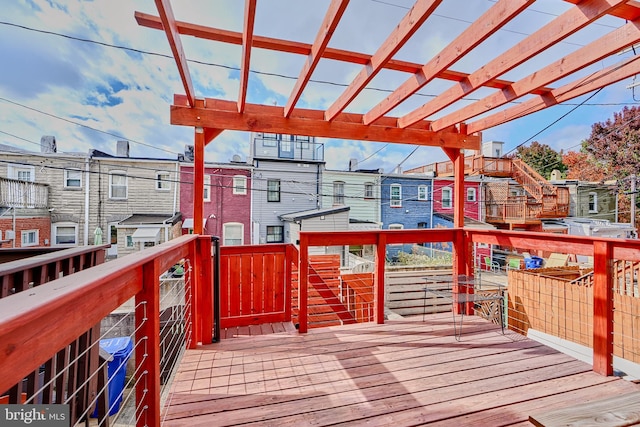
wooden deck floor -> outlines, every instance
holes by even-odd
[[[640,390],[640,386],[615,377],[604,377],[592,372],[590,366],[524,337],[508,332],[503,336],[497,326],[477,317],[466,318],[461,343],[454,340],[450,313],[429,316],[390,321],[383,325],[361,324],[312,330],[306,335],[291,332],[233,338],[187,352],[180,365],[163,419],[164,426],[211,426],[244,425],[292,426],[364,425],[375,426],[391,425],[395,427],[426,424],[464,426],[530,425],[527,420],[531,413]]]

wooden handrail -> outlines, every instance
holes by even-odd
[[[58,351],[125,302],[146,288],[148,293],[151,279],[155,293],[159,292],[154,274],[168,269],[182,258],[194,258],[196,250],[197,235],[186,235],[155,247],[52,281],[26,292],[19,293],[0,300],[0,364],[3,368],[3,374],[0,378],[0,390],[5,390],[36,369]],[[157,398],[149,393],[150,400]],[[199,237],[208,242],[207,238]]]

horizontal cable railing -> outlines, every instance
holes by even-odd
[[[6,346],[0,356],[3,372],[0,384],[8,403],[61,403],[69,406],[72,425],[95,417],[97,425],[108,425],[109,416],[118,414],[125,424],[159,425],[163,388],[167,387],[185,348],[194,347],[197,342],[212,342],[211,262],[211,238],[190,235],[182,237],[152,248],[53,281],[26,292],[16,293],[0,300],[0,341]],[[29,398],[22,398],[21,387],[25,376]],[[28,372],[44,372],[43,377]],[[38,331],[37,336],[24,331]]]

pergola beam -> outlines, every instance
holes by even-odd
[[[171,111],[171,124],[195,127],[301,135],[332,138],[371,141],[477,150],[481,143],[481,136],[461,134],[453,127],[437,132],[429,130],[430,122],[420,122],[413,127],[402,129],[398,127],[396,118],[384,117],[375,125],[363,125],[362,114],[342,113],[332,122],[324,120],[324,112],[319,110],[296,109],[289,118],[284,117],[283,107],[251,104],[246,104],[244,113],[238,113],[235,102],[209,99],[197,103],[195,107],[189,107],[185,95],[175,95]]]
[[[347,7],[349,0],[332,0],[317,35],[307,59],[302,69],[286,105],[284,111],[284,116],[289,117],[291,113],[324,53],[331,38]]]
[[[160,21],[165,32],[172,52],[175,59],[182,82],[188,99],[191,106],[195,105],[195,93],[186,58],[180,38],[179,33],[170,3],[170,0],[154,0],[160,16]]]
[[[468,132],[472,133],[481,131],[533,113],[569,100],[607,86],[640,73],[640,57],[635,56],[627,60],[593,74],[587,78],[583,78],[561,87],[553,90],[546,95],[539,95],[514,106],[468,124]]]
[[[250,65],[250,60],[252,44],[256,5],[256,0],[246,0],[245,5],[244,22],[242,42],[242,55],[240,75],[240,81],[238,101],[237,104],[238,112],[243,112],[246,101],[246,96],[248,84]]]
[[[423,66],[420,70],[410,77],[390,95],[371,109],[364,117],[364,124],[370,124],[394,108],[430,82],[462,57],[488,38],[536,0],[500,0],[478,19],[473,22],[469,27],[439,53]]]
[[[242,33],[214,28],[180,21],[176,21],[177,28],[180,34],[192,36],[203,39],[238,45],[242,45]],[[308,56],[312,50],[312,44],[253,35],[253,48],[258,48],[287,53],[298,54]],[[322,54],[322,58],[362,65],[367,64],[371,59],[371,55],[362,53],[327,47]],[[414,74],[420,71],[423,65],[403,60],[391,59],[382,67],[386,69]],[[135,11],[135,18],[139,25],[149,28],[163,30],[161,19],[155,16]],[[445,70],[436,77],[457,82],[465,81],[469,74],[453,70]],[[499,79],[494,79],[487,82],[485,86],[498,89],[509,86],[512,82]],[[543,88],[535,93],[542,94],[552,88]]]
[[[428,18],[440,4],[443,0],[417,0],[414,5],[403,18],[398,25],[381,45],[376,52],[353,80],[347,88],[326,111],[325,116],[327,120],[333,120],[338,114],[344,110],[377,74],[384,66],[405,44]]]
[[[531,92],[531,90],[548,84],[567,76],[604,58],[640,41],[640,22],[632,21],[585,46],[514,83],[510,87],[492,94],[470,105],[463,107],[448,115],[431,123],[433,130],[443,129],[501,106]]]
[[[400,118],[399,122],[400,126],[404,127],[430,116],[440,111],[486,84],[493,79],[498,77],[537,55],[549,47],[563,40],[609,12],[615,9],[625,2],[625,0],[586,0],[573,7],[558,17],[474,72],[462,81],[452,86],[427,103]],[[540,88],[535,87],[530,91],[535,94],[534,90]]]

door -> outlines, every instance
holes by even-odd
[[[279,158],[294,159],[294,145],[292,140],[290,136],[283,136],[283,138],[290,138],[279,141]]]
[[[113,222],[108,224],[109,236],[108,234],[109,242],[111,245],[107,250],[107,256],[112,257],[117,257],[118,252],[117,247],[118,249],[117,234],[117,222]]]

